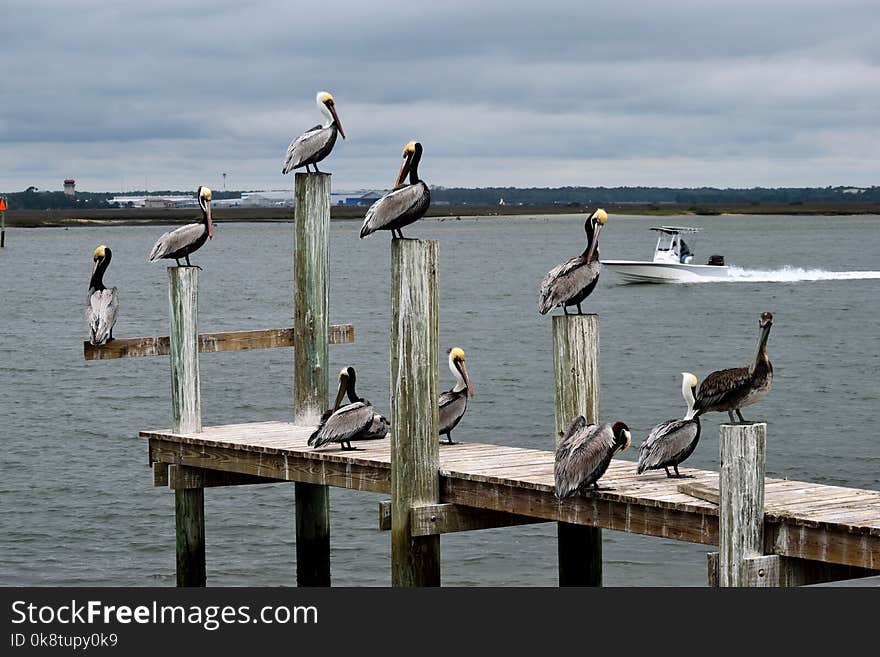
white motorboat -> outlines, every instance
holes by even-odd
[[[660,226],[649,229],[659,233],[652,261],[618,260],[601,260],[603,268],[607,268],[621,276],[626,282],[645,283],[695,282],[727,278],[729,272],[722,255],[711,255],[706,264],[695,264],[692,250],[682,237],[685,234],[695,234],[702,229],[692,227]]]

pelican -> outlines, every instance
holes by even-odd
[[[695,417],[694,404],[697,378],[693,373],[682,372],[682,394],[688,407],[684,419],[665,421],[655,426],[639,449],[638,474],[650,470],[664,468],[667,477],[683,478],[690,475],[681,475],[678,470],[678,465],[687,459],[693,452],[699,442],[701,427],[699,417]],[[669,467],[674,469],[675,475],[670,474]]]
[[[100,245],[93,251],[93,271],[89,286],[85,315],[89,328],[91,345],[103,345],[113,339],[112,332],[117,317],[119,301],[118,289],[114,287],[107,290],[103,282],[103,275],[110,263],[112,256],[111,249],[105,245]]]
[[[601,268],[598,246],[599,234],[607,219],[607,214],[601,207],[591,214],[586,221],[584,227],[587,237],[587,244],[583,253],[554,268],[543,279],[540,292],[539,311],[543,316],[557,306],[562,306],[564,313],[568,314],[567,307],[577,305],[578,314],[582,314],[581,303],[590,295],[597,284]]]
[[[774,316],[769,312],[763,312],[759,321],[760,332],[754,361],[747,367],[725,369],[713,372],[707,376],[700,387],[694,406],[697,416],[709,412],[718,412],[727,411],[731,423],[735,423],[733,411],[735,411],[741,422],[745,422],[740,409],[763,399],[771,389],[773,374],[772,365],[767,355],[767,343]]]
[[[329,443],[340,443],[343,450],[356,450],[351,445],[352,440],[380,439],[386,437],[390,426],[387,419],[375,413],[370,401],[358,397],[355,390],[356,374],[354,368],[349,366],[340,371],[338,392],[333,408],[324,413],[318,426],[308,439],[308,445],[317,449]],[[350,403],[340,407],[341,401],[347,392]]]
[[[309,165],[313,166],[316,173],[320,173],[316,164],[323,160],[331,151],[336,141],[337,131],[345,140],[345,134],[335,108],[335,101],[332,95],[324,90],[316,95],[316,101],[326,120],[324,124],[320,124],[302,133],[289,144],[282,170],[282,174],[286,174],[295,169],[304,166],[309,172]]]
[[[606,471],[613,456],[629,447],[631,443],[631,436],[627,425],[619,420],[613,424],[587,425],[583,416],[577,416],[564,435],[556,450],[555,457],[555,494],[560,500],[580,492],[586,492],[592,486],[593,490],[600,490],[597,483]]]
[[[393,190],[374,203],[367,211],[360,233],[361,239],[378,230],[392,230],[392,238],[403,238],[402,228],[420,219],[426,212],[430,204],[430,192],[427,184],[418,178],[418,167],[423,151],[422,144],[412,140],[403,149],[403,161]],[[404,186],[403,181],[409,174],[409,183]]]
[[[455,347],[449,351],[448,365],[451,372],[456,379],[456,383],[452,389],[441,393],[439,397],[439,434],[446,434],[447,444],[454,444],[451,438],[451,432],[458,424],[467,410],[468,398],[474,394],[473,388],[465,364],[465,353],[461,348]]]
[[[213,239],[213,226],[211,214],[211,203],[212,193],[210,189],[204,186],[200,186],[197,192],[198,202],[203,214],[201,222],[186,225],[165,233],[159,239],[154,246],[149,257],[150,263],[160,258],[169,259],[175,259],[177,266],[181,266],[180,258],[185,258],[186,266],[191,267],[189,256],[203,245],[207,239]]]

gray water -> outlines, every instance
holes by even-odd
[[[106,242],[115,254],[105,281],[121,289],[117,338],[167,333],[166,266],[144,260],[163,227],[11,229],[0,257],[0,423],[0,584],[141,586],[174,584],[173,494],[152,486],[145,445],[137,431],[169,426],[169,378],[167,358],[83,362],[81,344],[86,333],[82,313],[93,248]],[[769,309],[776,315],[768,350],[775,367],[774,387],[767,399],[744,415],[769,422],[767,475],[874,489],[880,488],[880,446],[874,430],[878,403],[880,250],[878,217],[665,217],[662,222],[706,227],[694,246],[699,261],[718,252],[737,268],[736,282],[689,285],[621,285],[607,269],[585,307],[601,316],[601,417],[626,420],[639,443],[653,423],[681,415],[680,372],[687,369],[702,377],[714,369],[746,364],[753,355],[759,312]],[[537,288],[545,271],[583,248],[583,216],[423,220],[406,235],[440,240],[440,347],[463,346],[477,392],[455,438],[547,449],[553,445],[553,400],[550,320],[536,313]],[[292,313],[292,226],[288,224],[220,224],[212,241],[192,258],[201,266],[200,330],[204,331],[289,326]],[[293,486],[280,484],[206,490],[208,578],[211,585],[295,585]],[[355,324],[357,343],[330,347],[333,372],[350,363],[358,369],[359,392],[388,413],[389,239],[384,233],[359,241],[356,221],[332,224],[331,321]],[[546,524],[443,536],[443,583],[449,585],[555,585],[555,525]],[[277,349],[205,355],[201,362],[204,424],[291,418],[292,351]],[[376,529],[378,495],[332,489],[332,566],[335,585],[389,585],[389,535]],[[606,531],[604,547],[606,582],[612,585],[704,585],[706,547]],[[656,218],[611,217],[601,237],[603,259],[650,259]],[[706,417],[702,441],[688,464],[717,470],[719,413]],[[450,387],[451,377],[443,365],[440,388]]]

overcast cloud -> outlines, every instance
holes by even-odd
[[[424,143],[423,178],[433,185],[460,186],[656,185],[661,186],[804,186],[877,184],[880,171],[880,7],[877,2],[767,0],[707,1],[527,2],[352,2],[348,0],[238,2],[5,0],[0,41],[2,96],[0,103],[0,190],[60,189],[62,178],[75,177],[78,189],[117,191],[122,188],[187,189],[202,184],[220,187],[220,172],[227,172],[229,189],[282,188],[293,184],[279,173],[289,139],[321,120],[313,97],[321,88],[333,92],[348,139],[340,142],[322,168],[333,171],[335,188],[384,187],[394,181],[402,145],[414,137]]]

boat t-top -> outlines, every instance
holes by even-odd
[[[685,240],[683,235],[688,235],[689,240],[702,229],[693,227],[669,226],[650,227],[650,229],[659,233],[652,261],[616,260],[602,260],[602,265],[617,273],[627,282],[663,283],[672,282],[697,282],[709,279],[722,279],[728,277],[728,268],[724,263],[724,258],[720,255],[711,255],[706,264],[695,264],[693,251]]]

